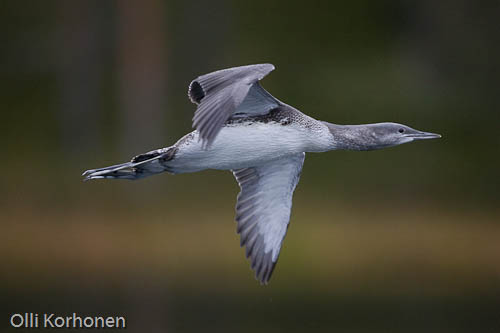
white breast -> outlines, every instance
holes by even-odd
[[[332,141],[331,135],[326,126],[322,127],[309,128],[296,124],[282,125],[273,121],[267,123],[243,123],[226,126],[221,130],[213,144],[208,150],[203,150],[198,139],[198,131],[193,131],[187,140],[179,142],[178,151],[174,159],[169,164],[177,173],[192,172],[209,169],[231,170],[261,165],[262,163],[289,155],[301,152],[326,151]]]

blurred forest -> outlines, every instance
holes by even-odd
[[[4,1],[0,2],[0,86],[1,138],[4,145],[0,190],[0,305],[7,319],[12,313],[37,312],[126,315],[130,331],[169,332],[236,330],[240,331],[437,332],[500,331],[500,207],[499,203],[500,121],[499,79],[500,75],[500,3],[496,1],[306,1],[131,1]],[[273,63],[277,68],[261,83],[275,96],[313,117],[342,125],[390,121],[441,134],[444,138],[373,152],[336,152],[308,154],[295,196],[290,227],[271,284],[263,287],[254,279],[235,231],[234,208],[238,187],[230,172],[212,171],[177,176],[161,175],[136,182],[104,181],[82,183],[80,175],[84,170],[123,162],[140,153],[170,145],[190,130],[195,106],[187,99],[187,86],[194,77],[221,68],[264,62]]]

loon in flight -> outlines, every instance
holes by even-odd
[[[283,240],[287,231],[291,212],[293,192],[299,180],[306,152],[325,152],[331,150],[372,150],[390,147],[417,140],[439,138],[439,134],[424,132],[396,123],[381,123],[358,125],[338,125],[314,119],[275,98],[260,85],[259,81],[274,69],[273,64],[257,64],[220,70],[198,77],[189,84],[188,95],[190,100],[198,106],[193,118],[193,131],[180,139],[172,146],[155,150],[136,156],[129,162],[104,168],[89,170],[83,173],[85,180],[98,179],[138,179],[164,172],[175,174],[195,172],[207,169],[230,170],[241,188],[237,197],[236,212],[237,231],[241,238],[241,246],[245,246],[246,257],[250,259],[251,267],[260,283],[267,284],[275,267]]]

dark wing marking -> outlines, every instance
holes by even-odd
[[[273,161],[261,166],[235,170],[233,173],[239,184],[241,190],[237,198],[236,212],[237,230],[241,238],[240,245],[246,247],[246,257],[250,257],[251,267],[255,271],[256,277],[262,284],[267,284],[270,278],[278,258],[282,242],[286,234],[291,212],[293,192],[299,180],[305,156],[304,152],[289,157]]]
[[[234,115],[239,116],[267,114],[271,109],[278,107],[278,101],[260,86],[258,82],[275,68],[272,64],[258,64],[231,68],[217,71],[199,77],[192,81],[188,90],[188,95],[191,101],[198,105],[197,109],[193,118],[193,127],[199,131],[204,148],[208,147],[214,140],[223,124]]]

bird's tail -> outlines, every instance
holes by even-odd
[[[142,178],[169,170],[165,163],[173,158],[177,148],[169,147],[170,148],[156,150],[151,152],[139,155],[135,157],[129,162],[102,168],[88,170],[83,173],[84,181],[95,179],[128,179],[133,180]]]

